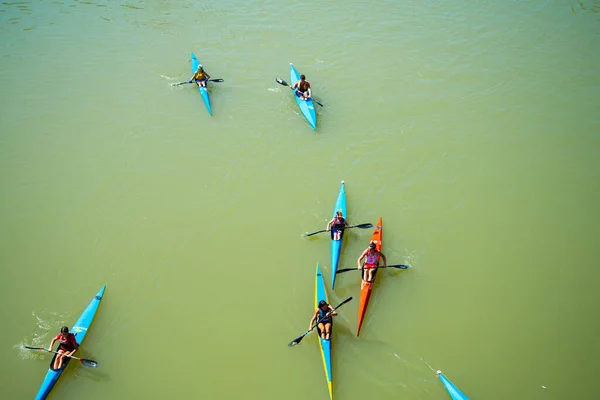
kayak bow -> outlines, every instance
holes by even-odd
[[[469,400],[467,396],[463,393],[449,380],[444,376],[440,370],[439,371],[438,369],[437,374],[440,379],[453,400]]]
[[[357,331],[356,335],[359,336],[360,331],[367,308],[368,304],[373,288],[377,274],[376,270],[372,282],[362,282],[362,275],[361,278],[361,289],[359,307],[358,322]],[[382,245],[382,218],[380,217],[378,221],[371,239],[371,242],[375,243],[377,251],[381,251]],[[379,256],[377,261],[379,262]]]
[[[296,96],[296,90],[293,90],[292,92],[301,111],[304,116],[313,129],[316,130],[316,115],[312,99],[304,100]],[[290,83],[292,86],[300,80],[300,75],[294,67],[292,63],[290,63],[290,77],[291,81]]]
[[[73,326],[72,331],[75,335],[76,340],[79,345],[81,345],[92,322],[104,293],[106,286],[105,284],[91,301],[87,307],[80,316]],[[50,367],[42,384],[36,396],[35,400],[42,400],[46,398],[66,368],[71,358],[65,358],[63,361],[63,366],[57,370],[52,369],[52,366],[56,357],[56,353],[50,363]]]
[[[202,97],[207,109],[209,114],[212,116],[212,111],[211,107],[209,94],[208,91],[207,86],[200,86],[196,84]],[[191,58],[192,60],[191,65],[192,71],[194,74],[197,70],[197,69],[200,64],[194,53],[191,53]]]
[[[328,341],[321,338],[321,333],[318,327],[317,328],[319,344],[321,349],[322,358],[327,381],[330,399],[333,399],[332,385],[331,352],[333,333],[333,324],[332,326],[331,337]],[[315,311],[318,307],[319,300],[324,300],[328,302],[328,298],[319,264],[317,263],[315,287]]]
[[[335,285],[336,274],[338,266],[341,253],[342,243],[345,230],[343,230],[339,241],[333,240],[333,236],[332,234],[331,243],[332,277],[332,290]],[[345,184],[342,180],[333,213],[333,217],[335,217],[338,210],[342,210],[342,216],[347,219],[346,206],[346,201]]]

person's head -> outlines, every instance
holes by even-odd
[[[340,210],[337,211],[337,216],[338,218],[342,218],[343,216],[342,211]]]
[[[197,71],[203,71],[203,67],[200,63],[197,68]]]
[[[328,306],[327,302],[325,300],[321,300],[318,305],[319,308],[324,309],[322,308],[327,308]]]
[[[67,336],[69,332],[69,328],[67,326],[63,326],[60,331],[62,336],[65,337]]]
[[[306,79],[305,75],[302,74],[300,77],[300,80],[303,81]]]
[[[369,245],[369,249],[372,251],[374,251],[376,248],[376,244],[373,242],[372,241]]]

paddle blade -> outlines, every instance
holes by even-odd
[[[93,368],[97,368],[98,367],[98,363],[96,361],[87,359],[80,359],[81,363],[86,366],[89,367]]]
[[[326,232],[326,230],[321,230],[319,231],[318,231],[310,233],[303,234],[302,237],[309,237],[307,236],[317,235],[315,234]]]
[[[293,347],[299,344],[306,335],[307,334],[304,334],[295,339],[287,345],[290,347]]]
[[[289,86],[287,82],[280,78],[276,78],[276,82],[284,86]]]
[[[410,266],[406,265],[388,265],[387,268],[392,268],[403,269],[407,269],[411,268]]]
[[[363,223],[365,224],[361,224],[354,226],[357,228],[364,229],[371,228],[374,226],[370,223]]]
[[[24,348],[34,350],[46,350],[45,348],[39,347],[24,346]]]
[[[336,271],[336,275],[337,274],[350,271],[358,271],[358,268],[347,268],[343,269],[340,269]]]
[[[348,298],[342,302],[336,307],[334,308],[336,309],[349,302],[354,298],[350,297]]]
[[[224,82],[224,79],[218,78],[216,79],[209,79],[210,82],[218,82],[216,83]]]

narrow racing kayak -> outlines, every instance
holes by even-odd
[[[438,369],[437,374],[443,384],[453,400],[469,400],[467,396],[463,393],[449,380],[444,376],[440,370],[439,371]]]
[[[376,270],[372,282],[362,282],[362,276],[361,279],[361,289],[359,307],[358,319],[358,323],[356,335],[359,336],[360,331],[370,298],[377,275],[377,271]],[[381,251],[382,243],[382,218],[380,217],[378,221],[371,239],[371,242],[375,243],[377,251]],[[379,262],[379,256],[377,261]]]
[[[107,285],[104,285],[92,300],[80,316],[73,326],[71,330],[74,334],[78,344],[81,345],[93,320]],[[36,396],[35,400],[41,400],[46,398],[66,368],[71,359],[67,357],[63,361],[63,366],[57,370],[51,369],[57,354],[55,354],[50,363],[50,367],[42,384]]]
[[[324,364],[324,368],[326,376],[330,399],[333,399],[332,384],[332,375],[331,362],[333,330],[333,324],[332,327],[331,336],[330,340],[325,340],[320,337],[321,333],[318,327],[317,328],[319,344],[321,349],[322,359]],[[315,311],[318,307],[318,304],[322,299],[329,303],[327,294],[319,264],[317,262],[315,288]]]
[[[333,240],[333,235],[331,235],[331,239],[332,281],[332,290],[335,285],[336,273],[338,266],[341,253],[342,244],[344,233],[342,230],[342,234],[339,241]],[[343,180],[341,186],[339,190],[336,202],[333,212],[333,217],[335,217],[338,210],[342,210],[342,215],[345,219],[347,218],[346,211],[346,200],[345,185]]]
[[[212,111],[211,107],[209,94],[207,88],[208,87],[199,86],[196,84],[202,97],[207,109],[209,114],[212,116]],[[192,73],[196,73],[198,66],[200,64],[197,58],[194,54],[195,53],[191,53],[192,62],[191,63]]]
[[[297,103],[302,113],[308,122],[315,131],[316,129],[316,115],[313,101],[312,99],[304,100],[296,96],[296,90],[292,90]],[[300,75],[293,65],[290,62],[290,77],[292,86],[300,80]]]

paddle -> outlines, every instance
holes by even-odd
[[[385,267],[376,267],[379,268],[392,268],[403,269],[407,269],[411,268],[410,266],[406,265],[388,265]],[[336,274],[337,274],[350,271],[358,271],[358,268],[347,268],[343,269],[337,270]]]
[[[324,317],[319,319],[310,329],[300,336],[298,337],[288,344],[289,347],[293,347],[301,342],[303,338],[316,328],[321,321],[327,317],[334,311],[338,309],[338,308],[352,300],[352,297],[349,297],[338,305],[334,309],[327,313]]]
[[[195,81],[185,81],[187,82],[171,83],[172,86],[178,86],[180,85],[193,83]],[[212,82],[218,82],[216,83],[224,82],[224,79],[218,78],[214,79],[210,79],[207,81]]]
[[[38,347],[24,346],[26,349],[37,350],[45,351],[58,354],[62,354],[68,357],[75,359],[79,361],[84,365],[92,368],[96,368],[98,367],[98,363],[97,362],[93,360],[80,358],[73,356],[69,356],[63,353],[59,353],[55,351],[41,347]]]
[[[280,78],[276,78],[276,82],[284,86],[288,86],[289,87],[293,90],[294,88],[287,83],[287,82]],[[313,98],[311,96],[311,98],[314,102],[322,107],[324,107],[324,105]]]
[[[362,224],[350,226],[343,228],[344,229],[357,228],[364,229],[371,228],[373,225],[370,223],[366,223]],[[321,230],[314,232],[301,235],[302,237],[306,237],[321,233],[329,231],[325,229],[326,230]]]

